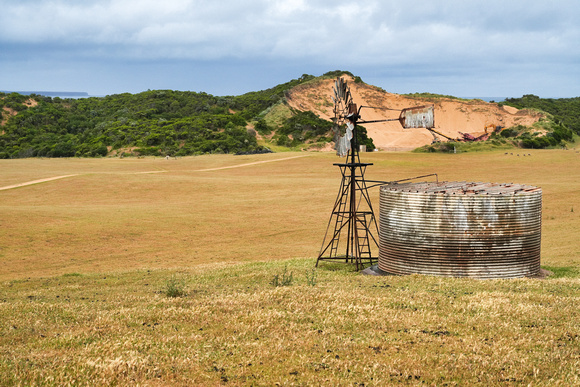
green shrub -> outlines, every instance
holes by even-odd
[[[163,292],[165,296],[173,298],[179,297],[183,297],[187,295],[185,288],[185,281],[182,279],[178,279],[174,276],[167,280],[164,287]]]
[[[276,141],[276,145],[283,146],[291,146],[292,141],[287,135],[281,134],[283,135],[278,136]]]
[[[515,137],[517,136],[519,132],[517,129],[513,128],[506,128],[501,132],[501,136],[505,138],[511,137]]]
[[[141,156],[157,156],[161,155],[159,148],[155,147],[140,147],[142,148],[137,148],[133,151],[137,154]]]
[[[259,119],[256,123],[254,127],[257,132],[263,135],[268,135],[272,132],[272,128],[268,125],[264,119]]]

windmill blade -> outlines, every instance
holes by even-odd
[[[403,128],[428,128],[426,129],[434,128],[434,108],[433,104],[428,106],[421,106],[403,109],[400,114],[399,121]]]

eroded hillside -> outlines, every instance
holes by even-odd
[[[355,84],[354,77],[345,74],[343,78],[347,80],[355,103],[359,106],[371,106],[375,108],[363,108],[361,112],[362,119],[367,121],[397,118],[399,113],[390,109],[400,110],[404,108],[429,104],[435,104],[435,130],[451,138],[459,138],[461,132],[477,136],[485,133],[485,127],[492,128],[499,126],[506,128],[518,125],[529,126],[538,121],[543,115],[534,111],[522,110],[478,100],[466,100],[447,98],[419,98],[390,93],[376,87],[360,82]],[[398,121],[368,124],[365,126],[376,147],[385,150],[411,150],[421,146],[430,144],[433,140],[433,135],[425,129],[403,129]],[[325,119],[331,119],[333,115],[333,103],[331,98],[334,79],[318,79],[292,88],[286,95],[286,101],[291,108],[303,111],[310,110]],[[438,136],[443,141],[447,141],[444,137]]]

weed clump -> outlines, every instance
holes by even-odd
[[[314,268],[309,271],[306,272],[306,277],[307,285],[310,286],[315,286],[317,283],[317,273],[316,268]]]
[[[286,286],[291,286],[293,281],[293,272],[288,273],[287,266],[288,265],[286,265],[282,274],[275,274],[270,284],[275,287]]]
[[[174,276],[166,281],[163,292],[167,297],[174,298],[179,297],[183,297],[187,295],[185,288],[185,281],[182,279],[178,279]]]

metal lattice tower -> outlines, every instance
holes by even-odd
[[[336,261],[356,264],[357,271],[367,264],[371,265],[377,261],[378,255],[373,256],[373,248],[376,252],[378,248],[378,228],[365,180],[366,167],[373,164],[360,162],[357,123],[359,116],[356,104],[353,103],[352,96],[346,82],[339,77],[335,83],[333,100],[335,104],[334,113],[335,142],[337,143],[337,153],[343,156],[346,149],[347,163],[339,163],[333,164],[340,168],[342,178],[338,193],[316,265],[321,261]]]
[[[342,78],[337,78],[333,89],[334,95],[332,99],[334,103],[334,127],[336,148],[338,156],[346,156],[347,163],[334,163],[339,167],[342,177],[338,193],[327,227],[326,233],[317,259],[316,266],[322,261],[330,261],[355,264],[357,271],[378,261],[378,244],[379,231],[368,191],[367,181],[375,186],[386,182],[370,181],[365,179],[366,168],[373,163],[360,163],[357,123],[372,123],[398,120],[404,128],[432,128],[434,124],[433,113],[433,107],[420,106],[414,108],[402,109],[400,118],[374,121],[360,121],[360,110],[354,102],[347,84]],[[377,252],[374,256],[373,251]]]
[[[336,261],[355,264],[358,271],[365,266],[375,264],[379,255],[373,255],[373,250],[377,253],[378,245],[377,241],[378,235],[378,227],[367,188],[365,177],[366,168],[372,163],[360,163],[358,152],[352,151],[350,155],[351,162],[345,163],[339,163],[333,164],[339,167],[342,177],[339,190],[329,222],[321,250],[317,260],[317,266],[320,261]]]

